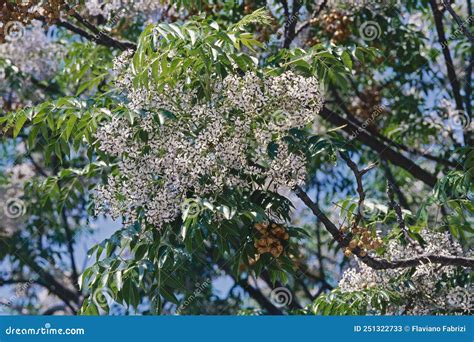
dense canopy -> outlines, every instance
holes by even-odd
[[[473,313],[473,189],[474,163],[472,109],[473,32],[470,0],[349,1],[317,0],[200,0],[156,1],[143,0],[19,1],[7,0],[0,3],[0,136],[0,312],[38,314],[211,314],[386,315],[465,314]]]

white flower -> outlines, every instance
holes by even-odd
[[[389,307],[387,314],[400,314],[421,315],[445,313],[455,310],[460,310],[466,313],[474,311],[474,303],[471,296],[465,296],[466,292],[472,291],[472,286],[450,288],[449,282],[441,287],[437,285],[443,279],[452,277],[456,268],[452,266],[442,266],[430,263],[424,264],[416,267],[408,282],[404,277],[409,270],[401,269],[374,270],[357,259],[357,267],[347,269],[338,285],[343,292],[351,292],[365,289],[371,284],[386,290],[391,290],[400,294],[402,301],[401,305]],[[385,257],[391,260],[398,260],[423,254],[430,254],[452,256],[460,256],[465,255],[459,243],[453,240],[448,232],[441,233],[424,230],[421,234],[426,243],[424,250],[412,245],[403,246],[397,241],[393,240],[389,242]]]
[[[17,40],[5,43],[0,45],[0,57],[8,59],[24,73],[32,76],[38,80],[45,80],[50,78],[57,72],[61,56],[65,53],[65,49],[56,41],[49,37],[46,30],[43,26],[41,22],[37,20],[33,20],[30,27],[25,30],[24,36]]]
[[[292,187],[303,182],[306,175],[305,167],[306,161],[303,155],[289,152],[288,146],[282,139],[290,128],[302,127],[313,122],[323,103],[318,81],[313,77],[307,78],[287,72],[279,76],[262,78],[251,72],[243,76],[231,76],[215,84],[209,101],[197,100],[196,91],[188,89],[183,83],[173,87],[167,86],[162,93],[151,88],[132,88],[129,75],[122,73],[118,85],[125,88],[129,98],[131,110],[143,110],[149,114],[138,117],[132,126],[126,118],[115,118],[98,130],[97,135],[101,150],[119,159],[119,175],[109,178],[107,185],[98,188],[96,196],[98,211],[109,212],[113,217],[124,216],[130,221],[136,221],[138,213],[148,222],[158,227],[177,218],[180,214],[181,204],[189,194],[200,197],[217,195],[228,188],[253,186],[252,177],[257,176],[271,179],[278,185]],[[267,145],[273,141],[279,145],[277,156],[273,161],[267,154]],[[285,111],[285,121],[277,124],[272,116],[279,107]],[[159,112],[163,109],[173,113],[175,119],[164,118]],[[120,58],[115,63],[119,70],[126,65],[125,58]]]

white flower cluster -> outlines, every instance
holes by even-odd
[[[89,15],[96,16],[100,15],[109,20],[116,16],[127,17],[133,17],[138,15],[142,15],[147,18],[154,15],[159,16],[166,7],[162,3],[161,1],[153,0],[89,0],[84,3],[86,11]]]
[[[157,227],[176,218],[181,213],[181,205],[189,196],[210,197],[228,188],[253,186],[252,177],[271,178],[278,185],[291,187],[305,180],[305,160],[303,156],[292,153],[282,138],[289,128],[301,127],[311,122],[321,109],[323,101],[318,82],[315,78],[304,78],[289,71],[279,76],[261,78],[254,73],[249,73],[244,76],[230,76],[214,85],[210,100],[197,100],[196,91],[181,84],[174,87],[166,87],[163,92],[146,89],[133,89],[127,78],[122,78],[121,86],[128,87],[131,108],[145,110],[148,114],[137,118],[132,125],[128,119],[115,117],[97,131],[97,136],[101,150],[119,159],[119,174],[109,179],[108,184],[99,188],[96,196],[99,212],[109,211],[113,217],[123,216],[132,222],[140,215]],[[272,141],[279,145],[276,158],[272,159],[267,152],[267,147]],[[274,111],[279,108],[284,111],[285,119],[277,124],[274,120]],[[125,65],[119,61],[115,64],[119,67]]]
[[[31,24],[24,32],[23,36],[18,39],[0,45],[0,58],[9,59],[20,71],[33,77],[38,80],[44,80],[48,79],[54,75],[58,68],[62,54],[65,52],[64,48],[48,35],[40,21],[34,19]]]
[[[26,182],[30,179],[35,176],[35,172],[33,168],[30,164],[24,163],[20,163],[22,164],[16,164],[12,167],[6,172],[9,176],[9,184],[13,186],[16,186],[23,187]]]
[[[415,315],[423,315],[459,312],[465,313],[472,312],[474,307],[473,285],[451,287],[448,279],[453,278],[456,267],[452,266],[441,266],[437,264],[428,263],[423,265],[417,266],[413,274],[410,274],[409,281],[402,279],[410,270],[402,269],[374,270],[357,259],[357,267],[346,270],[339,284],[339,288],[344,292],[360,291],[369,288],[379,288],[396,292],[402,297],[402,303],[388,308],[388,314],[398,315],[402,314]],[[411,245],[403,246],[397,241],[392,240],[387,247],[386,256],[389,260],[398,260],[425,254],[432,254],[450,256],[461,256],[465,255],[459,243],[453,240],[449,233],[441,233],[424,230],[421,234],[427,245],[422,250],[417,246]],[[440,282],[444,282],[444,286],[439,286]]]

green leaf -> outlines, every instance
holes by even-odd
[[[20,112],[20,113],[16,118],[16,120],[13,132],[13,137],[17,137],[24,125],[27,120],[27,118],[24,112]]]

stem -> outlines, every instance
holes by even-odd
[[[442,19],[443,14],[439,9],[436,0],[430,0],[430,4],[433,14],[439,42],[441,45],[446,65],[448,77],[450,83],[452,88],[453,94],[455,101],[457,110],[463,110],[463,103],[460,90],[460,84],[455,71],[453,62],[448,44]]]

